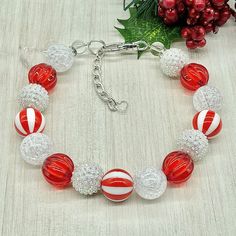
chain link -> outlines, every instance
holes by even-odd
[[[124,112],[126,111],[128,107],[128,103],[126,101],[122,101],[118,102],[111,96],[108,93],[105,89],[102,80],[102,60],[105,54],[104,47],[104,46],[97,51],[95,55],[95,59],[93,61],[93,66],[92,71],[94,87],[95,87],[95,90],[99,97],[103,102],[107,104],[108,107],[111,111],[115,111]]]

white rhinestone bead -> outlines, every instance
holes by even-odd
[[[160,61],[160,65],[162,72],[166,75],[170,77],[177,77],[180,75],[180,71],[184,66],[184,65],[188,63],[189,59],[188,55],[184,53],[181,49],[173,48],[172,48],[165,51],[164,52],[161,57]]]
[[[185,130],[178,139],[177,142],[177,144],[181,151],[182,151],[190,155],[193,160],[196,161],[200,160],[207,154],[208,148],[208,140],[207,138],[201,131],[192,129],[193,130]]]
[[[24,160],[28,163],[34,165],[41,165],[47,157],[51,155],[53,151],[53,145],[50,139],[47,135],[40,133],[34,133],[25,137],[22,142],[20,148],[21,155]]]
[[[81,163],[78,165],[76,165],[72,176],[72,184],[76,191],[77,191],[82,194],[87,195],[91,195],[98,192],[100,189],[101,182],[103,175],[103,171],[101,167],[97,164],[92,162],[87,162],[85,163]]]
[[[26,108],[31,107],[36,109],[42,112],[48,107],[49,99],[48,93],[47,90],[40,85],[38,84],[31,84],[30,82],[30,84],[24,87],[20,92],[19,97],[18,95],[18,100],[20,104],[23,108]]]
[[[134,177],[134,186],[135,190],[139,196],[145,199],[150,200],[156,199],[160,197],[165,191],[167,186],[167,179],[165,175],[161,170],[153,168],[146,168],[146,169],[139,171]]]
[[[49,47],[45,53],[49,64],[58,72],[62,72],[66,71],[72,67],[74,61],[74,57],[73,50],[69,47],[62,44],[54,44],[50,46]]]
[[[193,105],[194,107],[197,111],[208,110],[218,111],[221,110],[223,103],[223,98],[219,90],[216,88],[215,87],[206,85],[201,87],[194,93],[193,100]]]

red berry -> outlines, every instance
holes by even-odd
[[[187,6],[192,6],[193,4],[193,0],[187,0],[185,1]]]
[[[206,1],[204,0],[194,0],[193,5],[195,10],[201,12],[199,11],[203,11],[204,10],[206,5]]]
[[[178,14],[176,10],[177,9],[170,9],[166,10],[166,11],[165,15],[167,19],[173,22],[176,22],[178,19]]]
[[[218,20],[220,18],[220,14],[219,11],[215,11],[214,16],[214,20]]]
[[[182,29],[181,32],[181,36],[186,39],[192,38],[191,37],[191,33],[192,35],[191,29],[190,29],[186,27]]]
[[[199,41],[198,44],[199,47],[204,47],[206,45],[206,41],[207,40],[203,39]]]
[[[163,6],[167,9],[174,8],[175,4],[176,4],[176,0],[163,0],[162,3],[163,1]]]
[[[203,13],[203,18],[207,21],[209,22],[210,21],[214,19],[214,9],[210,7],[207,7]]]
[[[188,39],[186,42],[186,46],[190,49],[196,49],[198,46],[194,40],[192,40]]]
[[[200,26],[195,26],[193,31],[192,32],[192,39],[194,40],[198,40],[196,41],[202,40],[205,36],[205,31],[204,27]]]
[[[218,6],[223,6],[225,2],[224,0],[212,0],[213,5]]]
[[[185,8],[185,4],[184,6],[183,2],[179,2],[178,4],[177,2],[177,10],[179,14],[185,13],[184,12]]]
[[[212,23],[210,23],[205,26],[206,33],[208,33],[212,31],[213,30],[213,26]]]
[[[158,10],[158,14],[160,17],[164,17],[165,15],[165,10],[161,7],[159,5]]]

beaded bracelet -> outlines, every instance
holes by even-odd
[[[19,95],[19,102],[23,109],[16,116],[14,123],[16,131],[24,138],[21,144],[20,149],[22,158],[28,163],[34,165],[42,165],[42,172],[44,177],[47,182],[57,187],[62,188],[68,186],[71,182],[75,190],[84,195],[92,195],[100,190],[107,199],[116,202],[120,202],[128,199],[134,189],[141,198],[150,200],[159,198],[165,192],[168,182],[172,184],[179,184],[188,180],[193,172],[194,166],[194,161],[198,161],[206,155],[208,148],[208,140],[218,135],[222,128],[222,122],[220,117],[216,112],[220,110],[222,106],[222,97],[218,89],[207,85],[209,78],[209,74],[206,68],[199,64],[193,63],[187,64],[188,58],[186,54],[177,48],[165,49],[163,45],[159,41],[149,46],[145,41],[140,41],[133,43],[105,44],[102,40],[94,41],[87,43],[76,41],[70,47],[60,44],[55,44],[50,46],[45,53],[47,58],[48,64],[39,64],[34,66],[30,69],[28,74],[29,84],[22,89]],[[194,116],[192,122],[193,129],[185,130],[178,139],[177,143],[179,150],[169,153],[165,158],[161,169],[157,169],[152,167],[144,169],[136,173],[133,178],[127,171],[120,169],[112,169],[104,174],[102,169],[98,164],[91,162],[83,162],[74,166],[73,161],[67,155],[60,153],[53,153],[52,143],[48,136],[42,133],[45,127],[45,119],[42,113],[47,107],[49,102],[49,97],[48,92],[54,88],[57,82],[57,72],[63,72],[69,69],[73,65],[74,59],[77,55],[84,53],[87,49],[95,56],[92,73],[96,92],[101,100],[106,103],[110,110],[123,112],[127,110],[128,104],[126,101],[118,102],[107,93],[102,83],[101,77],[102,73],[102,59],[106,53],[113,52],[124,51],[135,49],[139,51],[151,51],[152,54],[160,58],[160,67],[163,73],[170,77],[180,77],[181,84],[187,89],[195,92],[193,96],[193,104],[197,112]],[[96,46],[102,44],[96,51]]]

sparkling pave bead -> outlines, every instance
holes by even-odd
[[[193,126],[194,129],[199,130],[204,134],[206,135],[208,139],[210,139],[216,137],[220,132],[222,128],[222,121],[220,117],[216,112],[209,110],[204,110],[202,111],[197,113],[194,117],[192,122]]]
[[[98,192],[100,189],[101,184],[101,180],[103,176],[103,171],[101,167],[97,164],[92,162],[88,162],[86,163],[80,163],[80,164],[75,166],[75,167],[72,178],[72,184],[76,191],[77,191],[82,194],[87,195],[91,195]]]
[[[74,165],[72,160],[67,155],[60,153],[55,153],[57,154],[53,154],[45,159],[45,160],[42,167],[42,172],[44,177],[47,182],[57,187],[61,188],[65,187],[70,184],[73,170],[74,170]]]
[[[74,57],[73,50],[69,47],[62,44],[54,44],[50,46],[49,47],[45,53],[49,64],[53,66],[56,70],[58,72],[62,72],[66,71],[72,67],[74,61]]]
[[[37,65],[36,65],[31,68],[28,74],[28,78],[30,83],[40,84],[43,87],[48,91],[53,89],[56,85],[57,81],[57,77],[55,69],[53,68],[49,65],[42,63]]]
[[[41,112],[36,109],[32,108],[27,108],[22,110],[16,115],[14,125],[17,132],[22,136],[26,136],[32,133],[42,133],[45,127],[45,119]]]
[[[198,88],[207,84],[209,79],[209,74],[207,69],[202,65],[195,63],[191,63],[186,65],[181,69],[180,75],[181,74],[180,80],[182,85],[187,89],[193,91],[197,90]]]
[[[162,72],[166,75],[170,77],[177,77],[180,75],[180,71],[188,61],[189,59],[187,55],[181,50],[176,48],[172,48],[165,51],[164,52],[161,57],[160,61],[160,65]]]
[[[53,145],[51,141],[47,135],[40,133],[33,133],[24,138],[21,144],[20,149],[22,158],[28,163],[34,165],[41,165],[48,156],[52,154],[53,149]]]
[[[139,196],[145,199],[150,200],[156,199],[160,197],[165,191],[167,186],[167,180],[165,174],[161,170],[153,168],[146,168],[142,170],[138,172],[137,172],[134,178],[134,186],[135,190]]]
[[[175,184],[179,184],[187,181],[190,177],[192,173],[194,168],[194,164],[193,161],[189,155],[183,152],[178,151],[174,151],[174,152],[169,153],[165,158],[163,162],[162,168],[167,178],[168,182]]]
[[[31,107],[36,109],[42,112],[47,108],[49,102],[49,98],[47,90],[40,85],[36,84],[29,84],[22,89],[18,97],[19,102],[23,108],[26,108]]]
[[[205,110],[210,110],[217,111],[221,110],[223,103],[223,98],[219,90],[216,88],[212,86],[204,86],[200,88],[194,93],[193,100],[193,104],[194,108],[198,111]]]
[[[201,131],[192,129],[193,130],[185,130],[181,135],[177,141],[177,144],[181,151],[185,152],[185,153],[189,154],[194,161],[197,161],[203,158],[206,154],[208,150],[208,140],[207,138]]]
[[[127,171],[120,169],[112,169],[105,174],[102,179],[101,185],[101,189],[104,196],[108,199],[114,202],[120,202],[125,200],[129,198],[133,190],[133,180],[131,176]]]

